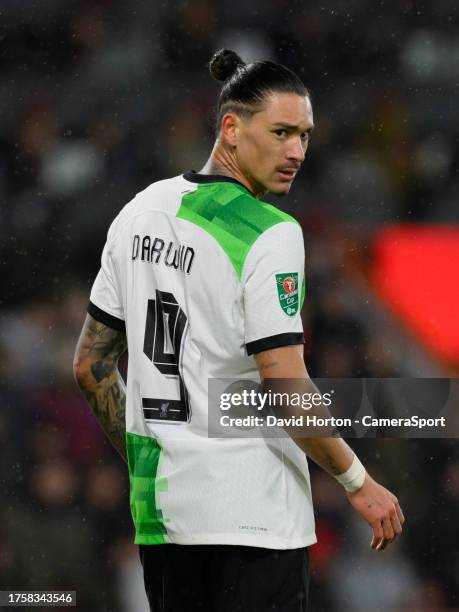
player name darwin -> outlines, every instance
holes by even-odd
[[[133,238],[132,249],[132,260],[137,260],[157,264],[161,263],[170,268],[189,274],[191,270],[195,255],[195,251],[192,247],[175,243],[172,241],[167,242],[161,238],[149,236],[141,236],[136,234]]]

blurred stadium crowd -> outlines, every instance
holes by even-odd
[[[390,220],[459,222],[458,142],[459,8],[456,0],[409,2],[342,0],[305,3],[282,0],[198,0],[149,3],[145,0],[22,0],[1,6],[0,97],[0,227],[2,278],[0,333],[0,490],[0,589],[77,589],[80,609],[117,612],[145,610],[132,535],[125,470],[107,443],[72,381],[71,361],[109,223],[123,205],[150,182],[204,165],[214,138],[213,107],[219,89],[204,67],[214,51],[223,46],[237,50],[245,60],[274,59],[296,70],[312,92],[316,126],[304,169],[289,197],[276,203],[302,221],[307,249],[307,292],[304,319],[307,336],[307,364],[311,375],[331,377],[441,375],[441,371],[406,342],[360,280],[359,268],[371,265],[370,242],[373,229]],[[379,556],[369,551],[369,531],[354,518],[338,484],[311,465],[319,542],[312,550],[311,608],[315,610],[444,610],[459,607],[459,459],[455,440],[354,440],[352,444],[374,474],[398,494],[408,522],[400,542]]]

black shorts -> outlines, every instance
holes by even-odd
[[[139,550],[144,572],[145,588],[152,612],[265,612],[269,611],[286,612],[303,612],[307,610],[309,578],[309,548],[286,550],[274,550],[262,548],[226,545],[188,545],[164,544],[160,545],[140,545]]]

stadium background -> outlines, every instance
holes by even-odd
[[[80,610],[144,611],[128,505],[128,484],[123,466],[104,439],[72,380],[71,360],[110,220],[133,195],[154,180],[203,166],[213,139],[213,106],[219,88],[204,68],[213,51],[223,46],[237,50],[246,61],[270,58],[296,69],[312,92],[316,125],[305,165],[290,196],[276,203],[299,218],[305,231],[308,283],[304,313],[308,369],[315,376],[457,376],[459,367],[458,321],[459,241],[458,112],[459,41],[457,0],[423,2],[342,0],[302,3],[281,0],[160,2],[130,1],[23,0],[3,4],[0,11],[0,235],[1,241],[0,402],[0,589],[77,589]],[[339,485],[319,470],[311,467],[319,542],[312,550],[312,610],[449,610],[459,607],[459,461],[457,440],[367,440],[351,442],[374,474],[398,495],[408,521],[401,539],[381,555],[368,550],[369,529],[353,516]],[[398,269],[407,272],[400,283],[390,281]],[[406,237],[410,247],[395,250]]]

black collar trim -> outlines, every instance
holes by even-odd
[[[183,177],[188,181],[201,184],[219,182],[231,182],[243,187],[247,191],[252,195],[253,195],[248,188],[239,181],[232,177],[223,175],[201,174],[192,170],[183,174]]]

